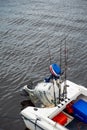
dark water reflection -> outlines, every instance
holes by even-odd
[[[26,98],[20,95],[19,91],[23,85],[28,84],[31,79],[35,84],[40,81],[44,79],[44,77],[49,75],[49,66],[50,62],[48,48],[47,44],[48,42],[51,55],[51,63],[59,63],[60,55],[60,47],[61,41],[67,34],[68,36],[66,39],[68,51],[68,71],[67,78],[76,83],[83,85],[87,88],[87,1],[85,0],[43,0],[24,0],[26,1],[20,0],[0,0],[0,117],[1,115],[0,122],[0,130],[25,130],[25,126],[20,116],[21,106],[22,101],[26,100]],[[62,67],[64,67],[64,42],[62,42]]]

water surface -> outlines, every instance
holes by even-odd
[[[23,85],[27,84],[31,79],[35,84],[44,79],[44,77],[49,75],[49,68],[50,62],[49,51],[50,49],[51,63],[56,63],[60,64],[60,43],[62,48],[62,57],[61,55],[62,63],[62,69],[64,69],[64,56],[65,52],[64,45],[65,40],[61,42],[62,39],[66,37],[67,48],[68,56],[68,66],[67,79],[79,84],[83,85],[87,88],[87,1],[85,0],[0,0],[0,130],[25,130],[25,126],[20,116],[21,106],[22,101],[26,100],[26,98],[20,95],[19,91]],[[49,49],[48,47],[49,44]]]

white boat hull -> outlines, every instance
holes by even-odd
[[[22,113],[21,113],[26,126],[28,128],[32,130],[37,130],[35,129],[40,130],[68,130],[59,124],[53,121],[49,118],[48,117],[44,117],[43,114],[41,114],[37,112],[38,113],[32,113],[35,111],[33,111],[33,107],[29,107],[25,109],[27,110],[25,111],[29,111],[28,112],[32,109],[32,112],[30,113],[29,113],[29,117],[27,116],[23,116],[25,115],[22,110]]]
[[[72,82],[67,80],[67,85],[70,87],[67,87],[67,98],[66,98],[57,105],[57,106],[50,108],[46,107],[48,108],[40,108],[32,107],[28,107],[21,111],[21,114],[25,123],[26,127],[32,130],[37,130],[35,129],[40,130],[66,130],[68,129],[64,126],[60,125],[60,124],[53,121],[52,118],[54,117],[65,109],[67,104],[68,104],[72,101],[79,100],[77,99],[82,98],[87,101],[87,89],[84,87],[76,84]],[[70,121],[66,122],[69,123],[69,122]],[[71,120],[71,117],[70,118]]]

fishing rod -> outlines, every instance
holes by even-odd
[[[59,101],[60,103],[61,99],[64,99],[62,98],[67,96],[65,96],[66,94],[67,92],[66,87],[64,87],[63,93],[63,96],[61,94],[61,76],[63,73],[62,71],[60,76],[59,77],[59,81],[58,79],[57,85],[59,89]],[[62,68],[62,43],[65,39],[65,51],[66,49],[66,39],[68,36],[67,34],[60,42],[60,68]],[[67,65],[66,52],[65,54],[65,61],[66,67]],[[66,80],[66,68],[65,71],[65,79],[64,86],[67,86],[65,85],[66,83],[65,84]],[[65,95],[64,94],[65,93]]]
[[[55,84],[55,80],[54,79],[52,83],[53,83],[54,96],[54,101],[53,102],[56,107],[57,102],[56,98],[55,87],[54,88]],[[48,52],[49,56],[49,60],[51,66],[52,62],[50,50],[48,42],[47,41]]]
[[[61,43],[63,42],[60,42],[60,67],[61,69],[62,57],[62,44]]]
[[[67,52],[66,43],[66,38],[65,40],[65,79],[66,81],[67,73],[66,75],[67,69],[67,58],[68,60],[67,56]]]
[[[67,51],[66,42],[66,38],[65,41],[65,71],[64,75],[65,73],[64,77],[65,75],[64,79],[65,77],[64,82],[64,87],[63,94],[64,98],[67,98],[67,86],[66,82],[67,74],[67,62],[68,58]]]
[[[60,68],[62,68],[62,43],[65,39],[66,41],[67,36],[68,38],[68,33],[60,42]]]
[[[49,56],[49,60],[50,66],[52,62],[50,50],[48,43],[47,41],[48,52]]]

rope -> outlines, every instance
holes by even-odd
[[[87,126],[87,124],[83,123],[84,122],[79,122],[77,125],[77,130],[81,130],[81,126]]]
[[[36,130],[37,122],[39,120],[38,117],[35,121],[35,130]]]

